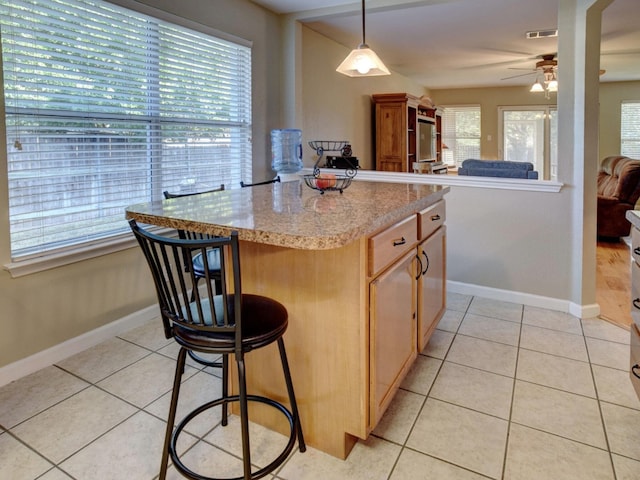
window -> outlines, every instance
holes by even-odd
[[[241,179],[251,178],[251,52],[249,43],[218,38],[205,29],[198,31],[123,8],[101,0],[0,0],[0,20],[6,113],[11,248],[13,261],[74,248],[90,242],[106,241],[129,231],[123,214],[125,206],[162,198],[162,191],[183,192],[214,188],[222,184],[239,184]]]
[[[640,102],[636,101],[621,102],[621,146],[620,151],[622,155],[634,158],[640,158]]]
[[[538,171],[541,178],[548,180],[557,180],[557,110],[555,106],[525,106],[521,107],[499,107],[501,148],[498,153],[502,159],[510,161],[529,162],[534,165],[534,170]]]
[[[465,159],[473,158],[480,159],[481,121],[481,112],[479,104],[469,106],[444,106],[442,116],[442,154],[443,162],[451,166],[459,167]]]

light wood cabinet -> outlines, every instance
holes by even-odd
[[[633,227],[631,233],[632,238],[631,251],[632,260],[631,273],[631,314],[633,322],[630,327],[630,379],[638,397],[640,400],[640,231],[637,227]]]
[[[446,228],[444,224],[446,219],[445,202],[443,200],[422,211],[418,214],[419,222],[419,231],[421,242],[418,247],[417,257],[418,261],[417,284],[418,346],[418,351],[422,351],[427,344],[433,332],[444,313],[446,306]]]
[[[420,352],[424,349],[443,314],[446,306],[445,273],[445,252],[446,244],[445,227],[443,226],[420,244],[418,250],[419,265],[422,269],[418,276],[418,348]]]
[[[369,286],[370,348],[370,424],[372,429],[378,423],[418,354],[426,345],[433,331],[444,312],[446,303],[445,232],[445,202],[442,200],[371,237],[369,241],[369,273],[371,277]]]
[[[417,355],[416,342],[416,315],[415,302],[416,280],[414,276],[414,251],[410,250],[388,270],[370,283],[370,333],[371,337],[370,360],[370,382],[371,396],[370,423],[373,427],[378,423]]]
[[[422,160],[420,152],[420,122],[432,125],[435,142],[431,154],[433,162],[437,163],[441,161],[442,142],[440,137],[441,127],[440,117],[436,116],[436,108],[420,104],[420,98],[405,93],[372,94],[372,99],[375,106],[375,146],[376,170],[398,172],[413,172],[413,163]]]

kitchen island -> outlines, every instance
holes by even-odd
[[[235,229],[239,233],[244,292],[269,296],[283,303],[289,312],[289,326],[285,337],[305,438],[308,444],[339,458],[346,458],[358,438],[365,439],[376,426],[419,352],[427,342],[445,308],[445,214],[444,197],[449,188],[436,185],[372,182],[355,180],[345,193],[327,192],[323,195],[298,181],[227,190],[136,205],[127,208],[127,217],[142,223],[225,236]],[[280,371],[277,349],[271,346],[247,355],[249,390],[286,402],[286,391]],[[278,418],[266,409],[255,408],[251,413],[252,420],[276,429]]]

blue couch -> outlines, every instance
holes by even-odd
[[[495,177],[512,178],[538,179],[538,172],[533,170],[533,164],[529,162],[495,161],[471,159],[463,160],[461,167],[457,170],[459,175]]]

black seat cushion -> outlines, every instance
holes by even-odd
[[[288,314],[286,308],[278,302],[270,298],[258,295],[248,294],[243,294],[242,311],[242,344],[245,352],[268,344],[280,338],[286,330],[288,323]],[[226,350],[231,353],[234,349],[234,333],[221,331],[193,329],[174,322],[173,327],[173,334],[177,341],[186,347],[201,351],[211,351],[220,352]],[[228,299],[230,316],[234,318],[234,296],[229,294]],[[205,323],[212,324],[211,320],[205,319]],[[203,305],[203,311],[208,309],[208,305]]]

